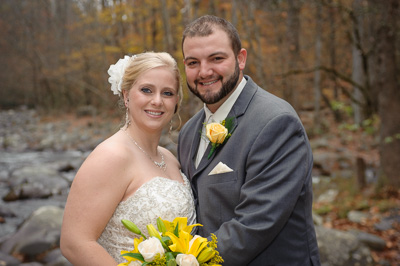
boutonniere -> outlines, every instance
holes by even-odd
[[[218,147],[221,146],[227,142],[227,141],[231,136],[233,132],[234,121],[235,117],[229,117],[231,118],[227,118],[220,123],[211,123],[206,125],[206,135],[210,141],[211,143],[211,149],[208,155],[208,159],[209,159]]]

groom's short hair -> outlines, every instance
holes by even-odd
[[[211,15],[205,15],[198,18],[186,26],[186,27],[183,33],[182,40],[182,52],[183,50],[183,44],[186,38],[194,37],[198,36],[203,37],[211,35],[215,31],[213,29],[217,27],[227,33],[229,39],[230,39],[233,51],[236,57],[238,55],[242,47],[240,38],[236,28],[228,21],[222,18]]]

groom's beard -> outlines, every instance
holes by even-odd
[[[202,95],[197,89],[198,80],[195,81],[195,87],[190,86],[188,82],[187,85],[189,89],[190,89],[192,93],[202,100],[204,103],[209,104],[213,104],[218,102],[235,89],[236,86],[240,75],[240,71],[238,63],[236,62],[235,66],[235,70],[233,74],[229,77],[227,81],[222,83],[220,90],[213,94],[209,95]],[[222,81],[223,77],[221,76],[220,75],[218,79]]]

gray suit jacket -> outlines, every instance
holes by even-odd
[[[311,148],[303,126],[295,111],[288,103],[258,87],[249,77],[245,76],[247,83],[227,117],[235,117],[235,129],[230,139],[208,159],[209,146],[197,170],[194,164],[199,143],[202,124],[205,116],[204,111],[200,111],[184,125],[180,132],[178,148],[178,157],[183,171],[191,181],[196,200],[198,222],[204,226],[199,228],[199,234],[207,238],[212,232],[218,237],[218,249],[227,266],[260,265],[320,265],[318,247],[312,217],[312,185],[311,174],[313,161]],[[231,172],[214,175],[208,174],[221,161],[234,170]]]

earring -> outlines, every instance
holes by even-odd
[[[168,134],[170,139],[171,139],[172,131],[173,126],[172,125],[172,120],[171,118],[169,130]]]
[[[179,114],[179,112],[177,116],[179,120],[179,123],[177,127],[176,126],[176,122],[175,125],[175,129],[173,129],[173,120],[171,118],[170,125],[168,135],[169,139],[176,145],[177,145],[177,134],[172,135],[172,131],[174,130],[175,132],[180,128],[182,124],[182,120]]]
[[[127,106],[126,110],[125,121],[125,127],[128,127],[131,123],[131,122],[129,118],[129,109]]]
[[[129,98],[127,98],[125,104],[126,108],[125,123],[125,127],[127,128],[131,123],[130,119],[129,118],[129,105],[128,107],[129,102]]]

